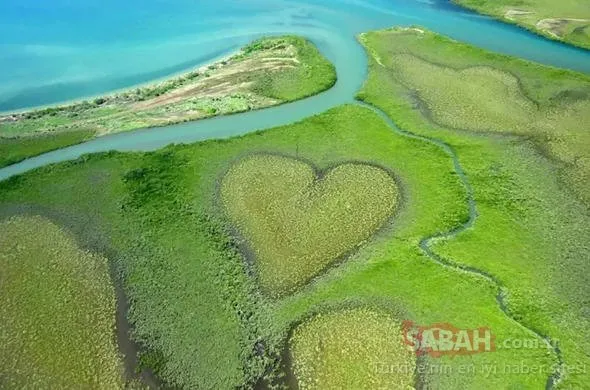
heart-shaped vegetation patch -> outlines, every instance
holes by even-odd
[[[372,236],[394,213],[398,199],[398,190],[394,178],[385,170],[376,166],[359,162],[344,163],[319,173],[308,163],[292,158],[268,154],[255,154],[242,159],[232,165],[221,181],[220,195],[228,216],[244,239],[255,262],[260,284],[266,293],[275,296],[291,292],[297,287],[308,281],[328,266],[348,254]]]
[[[293,331],[289,344],[291,359],[291,368],[300,390],[311,389],[414,389],[414,373],[416,366],[416,356],[404,342],[401,322],[384,311],[365,308],[355,308],[331,313],[319,314],[298,325]]]

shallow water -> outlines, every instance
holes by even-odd
[[[310,38],[337,67],[338,81],[334,88],[315,97],[269,109],[173,126],[162,129],[147,129],[102,137],[89,142],[42,155],[0,170],[0,179],[51,163],[72,159],[82,154],[110,150],[153,150],[173,142],[191,142],[212,138],[221,138],[293,122],[352,100],[365,78],[367,58],[354,37],[361,32],[396,25],[421,25],[446,35],[496,51],[550,64],[590,73],[590,52],[553,42],[525,31],[458,8],[446,1],[392,0],[204,0],[130,0],[125,3],[113,0],[54,0],[49,3],[36,0],[3,0],[0,4],[0,112],[66,101],[103,93],[164,77],[203,63],[236,49],[256,37],[267,34],[296,33]]]
[[[332,54],[332,60],[341,60],[339,70],[349,83],[358,85],[362,78],[362,52],[355,46],[354,35],[364,31],[396,25],[419,24],[441,33],[491,49],[547,63],[590,72],[590,52],[574,49],[539,38],[515,27],[498,23],[451,5],[448,1],[386,0],[176,0],[172,1],[152,0],[86,0],[82,1],[62,0],[43,1],[33,0],[3,0],[0,5],[0,112],[59,102],[119,89],[176,73],[236,49],[257,36],[264,34],[293,33],[306,35]]]

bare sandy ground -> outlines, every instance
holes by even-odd
[[[548,33],[555,37],[560,38],[563,36],[565,27],[571,22],[590,22],[590,20],[586,19],[568,18],[548,18],[540,20],[535,24],[537,28]]]
[[[518,17],[520,16],[532,14],[532,12],[528,11],[521,10],[515,9],[510,9],[505,12],[505,18],[510,20],[514,20]]]
[[[200,73],[209,72],[210,76],[155,98],[146,101],[135,103],[132,108],[135,110],[143,110],[174,103],[181,101],[189,97],[214,97],[231,95],[231,94],[247,90],[251,83],[249,82],[235,82],[242,75],[255,71],[266,70],[270,71],[284,68],[295,67],[299,62],[296,58],[265,57],[244,60],[239,62],[223,64],[217,62],[215,70],[211,70],[207,67],[201,68]]]

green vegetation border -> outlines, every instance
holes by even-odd
[[[162,384],[156,376],[149,369],[140,366],[139,357],[143,347],[130,337],[133,329],[127,317],[130,303],[125,293],[119,267],[115,261],[117,254],[109,244],[108,240],[100,230],[97,236],[96,229],[99,225],[91,218],[85,219],[73,214],[68,215],[65,211],[32,204],[0,205],[0,222],[16,216],[27,217],[40,216],[60,227],[66,232],[71,234],[80,249],[104,256],[108,260],[109,274],[114,290],[116,301],[116,326],[113,336],[122,356],[125,378],[128,382],[138,380],[152,388],[159,388]],[[87,227],[92,225],[93,230],[92,235]]]
[[[314,182],[321,181],[329,171],[343,164],[352,164],[365,165],[381,169],[391,177],[396,185],[397,193],[395,206],[393,211],[382,225],[370,236],[369,241],[391,231],[395,226],[396,218],[405,206],[407,197],[402,182],[396,174],[389,168],[372,161],[352,160],[344,160],[332,163],[321,169],[312,161],[300,156],[295,156],[275,151],[258,151],[244,153],[231,160],[219,175],[215,185],[215,208],[214,212],[227,222],[229,229],[229,234],[236,240],[238,248],[244,260],[249,276],[255,280],[258,291],[267,297],[277,300],[304,290],[309,286],[321,279],[333,269],[337,268],[346,263],[348,259],[355,255],[364,245],[360,245],[335,258],[313,276],[305,282],[299,283],[290,291],[274,296],[269,292],[263,290],[259,281],[256,266],[256,256],[245,238],[231,221],[227,214],[221,198],[221,188],[223,179],[234,164],[247,157],[259,155],[270,155],[292,159],[306,164],[311,167],[315,175]]]

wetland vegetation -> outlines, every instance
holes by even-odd
[[[295,329],[290,341],[290,347],[293,369],[300,389],[360,389],[364,388],[379,389],[408,389],[414,387],[415,354],[409,350],[403,340],[402,322],[393,318],[391,314],[360,308],[320,314],[301,324]],[[376,368],[381,365],[388,365],[406,368],[393,375],[385,375]]]
[[[227,140],[172,147],[154,153],[113,153],[90,156],[78,161],[50,166],[0,183],[0,204],[30,204],[87,217],[79,220],[85,231],[100,231],[111,252],[111,261],[118,269],[131,304],[129,318],[134,328],[132,336],[142,347],[141,364],[151,367],[165,384],[178,387],[229,387],[255,383],[265,377],[267,382],[281,383],[281,357],[291,324],[313,312],[354,304],[358,307],[385,306],[393,316],[426,324],[451,319],[459,327],[474,328],[484,324],[493,328],[498,337],[531,337],[530,333],[498,311],[493,288],[475,278],[437,265],[416,248],[422,236],[450,229],[468,218],[464,189],[447,154],[437,146],[395,134],[381,117],[367,108],[350,104],[292,125]],[[336,264],[294,292],[277,298],[265,295],[241,249],[240,236],[236,236],[217,194],[218,182],[238,160],[254,153],[272,153],[305,160],[323,171],[351,160],[369,162],[396,174],[402,196],[392,225],[376,233],[341,263]],[[538,386],[546,382],[546,375],[538,374],[509,378],[478,373],[470,376],[431,375],[424,379],[433,385],[448,386],[482,383],[493,387],[507,383]],[[527,364],[552,363],[545,350],[494,352],[494,360],[500,364],[519,359]],[[440,361],[456,368],[463,364],[459,358]],[[480,364],[488,360],[482,354],[469,357]],[[478,315],[468,309],[478,307]]]
[[[287,157],[260,154],[248,157],[237,162],[222,179],[221,197],[229,216],[245,238],[256,261],[257,270],[263,290],[272,295],[279,295],[289,292],[307,281],[336,260],[344,256],[365,241],[390,218],[397,206],[398,192],[394,179],[381,168],[360,163],[346,163],[335,166],[324,172],[318,172],[306,162]]]
[[[582,369],[588,362],[588,235],[588,136],[584,128],[590,96],[590,80],[587,76],[490,53],[415,27],[371,32],[359,37],[369,56],[369,76],[357,98],[368,104],[344,105],[293,124],[233,138],[172,146],[150,153],[103,153],[45,167],[0,182],[0,228],[13,234],[0,250],[1,260],[22,270],[28,263],[11,262],[14,243],[23,240],[22,248],[44,246],[52,260],[65,245],[82,266],[96,260],[101,267],[86,267],[75,276],[92,284],[108,298],[61,307],[65,316],[85,311],[110,314],[90,325],[97,338],[113,333],[113,283],[120,284],[129,301],[130,338],[140,346],[138,369],[151,369],[163,387],[188,388],[285,387],[294,379],[301,388],[323,388],[353,383],[355,388],[385,387],[456,388],[583,388],[590,380]],[[449,323],[459,329],[491,328],[498,346],[507,340],[534,340],[540,348],[498,348],[493,352],[465,356],[419,357],[402,346],[402,320],[422,325]],[[125,386],[119,355],[110,348],[101,383],[109,388]],[[23,273],[22,284],[2,291],[9,302],[38,285],[34,277]],[[20,209],[35,209],[35,223],[16,229],[26,219],[12,216]],[[34,302],[26,316],[43,316],[47,309]],[[45,264],[24,251],[31,268],[46,269]],[[383,363],[407,370],[378,372],[374,365]],[[15,360],[6,356],[0,367],[0,379]],[[51,268],[60,284],[71,271]],[[244,57],[265,48],[260,42],[243,52]],[[515,365],[540,368],[526,372],[504,369]],[[44,344],[35,338],[32,352],[43,354]],[[68,220],[66,231],[46,220]],[[279,95],[288,96],[286,84],[277,84]],[[559,340],[559,348],[546,347],[547,340]],[[11,340],[20,340],[18,333],[3,332]],[[21,322],[14,329],[26,330],[30,322]],[[493,375],[480,368],[485,366],[499,369]],[[60,234],[43,233],[50,227]]]
[[[507,22],[516,24],[536,33],[541,34],[549,38],[565,42],[574,45],[590,49],[590,6],[586,0],[563,0],[558,2],[551,0],[502,0],[498,1],[482,0],[453,0],[453,2],[481,13],[493,16]]]
[[[73,388],[79,386],[94,388],[123,388],[123,365],[114,334],[116,303],[115,294],[110,278],[107,259],[79,248],[74,237],[55,224],[45,218],[16,216],[0,222],[0,301],[0,315],[2,322],[0,337],[0,376],[3,388]]]
[[[76,131],[71,131],[55,134],[42,135],[25,137],[0,137],[0,167],[17,163],[27,158],[41,154],[49,151],[58,149],[83,142],[92,138],[95,133],[91,130],[80,130]]]
[[[507,303],[507,312],[522,324],[539,333],[559,340],[562,363],[558,376],[563,387],[583,388],[588,381],[587,373],[567,367],[587,364],[588,308],[588,266],[589,206],[588,133],[587,128],[590,99],[590,79],[582,74],[543,66],[487,52],[418,28],[400,28],[364,34],[361,39],[371,57],[369,78],[359,97],[380,108],[403,129],[423,136],[442,139],[454,149],[472,187],[477,216],[473,226],[452,239],[437,240],[435,250],[450,262],[480,270],[495,278]],[[455,82],[449,82],[448,74],[456,75]],[[470,94],[468,84],[478,93]],[[444,110],[454,112],[452,119]],[[414,69],[429,70],[420,74]],[[496,111],[505,114],[494,118]],[[459,94],[470,97],[464,101]]]

